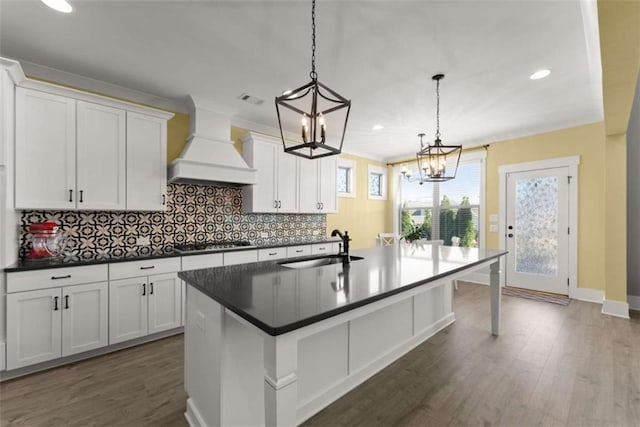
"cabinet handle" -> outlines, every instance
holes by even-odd
[[[65,309],[69,309],[69,296],[67,295],[65,295]]]
[[[164,194],[162,194],[162,205],[165,205],[166,203],[166,195]]]
[[[294,252],[298,253],[302,253],[304,251],[302,250],[297,250]]]
[[[70,273],[69,275],[61,276],[52,276],[51,279],[52,280],[64,279],[71,278],[71,277]]]
[[[58,301],[59,297],[57,296],[55,297],[54,298],[54,311],[58,311]]]
[[[80,190],[79,193],[79,202],[82,203],[83,203],[83,190]]]
[[[278,208],[281,208],[282,204],[281,205],[281,201],[278,201]]]
[[[154,289],[154,285],[152,281],[150,284],[150,293],[148,294],[153,295]]]
[[[151,269],[155,268],[155,266],[145,266],[147,267],[142,266],[141,265],[140,270],[144,270]]]
[[[273,256],[277,255],[277,252],[272,252],[274,253],[268,253],[269,256]]]
[[[320,202],[320,209],[323,209],[324,205],[323,206],[323,202]]]
[[[71,188],[69,191],[69,202],[73,202],[73,191]]]
[[[272,207],[277,208],[277,202],[278,201],[274,200],[274,206]]]
[[[145,296],[146,294],[146,284],[142,284],[143,288],[142,296]]]

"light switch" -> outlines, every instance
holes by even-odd
[[[490,224],[489,230],[490,232],[494,232],[497,233],[498,231],[498,225],[496,224]]]
[[[494,223],[499,221],[499,217],[498,214],[490,214],[490,216],[489,220]],[[495,231],[497,232],[497,228]],[[490,230],[493,231],[495,230]]]

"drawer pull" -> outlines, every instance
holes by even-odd
[[[269,256],[273,256],[277,255],[277,252],[273,252],[271,253],[272,252],[268,253]]]
[[[302,253],[304,251],[302,250],[297,250],[294,252],[298,253]]]
[[[54,298],[54,311],[58,311],[58,301],[59,297],[57,296],[55,297]]]
[[[142,266],[141,265],[140,270],[144,270],[151,269],[155,268],[155,266],[148,266],[144,267]]]
[[[67,295],[65,295],[65,309],[69,309],[69,296]]]
[[[61,276],[53,276],[52,275],[51,280],[66,279],[71,278],[71,277],[70,273],[69,275]]]

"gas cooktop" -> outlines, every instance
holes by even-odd
[[[207,252],[221,251],[238,248],[251,248],[256,247],[248,241],[220,241],[216,242],[208,242],[179,245],[174,245],[174,250],[179,253],[186,254],[186,253]]]

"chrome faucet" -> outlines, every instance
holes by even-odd
[[[349,248],[349,241],[351,240],[347,230],[343,233],[337,229],[334,229],[331,233],[331,237],[339,236],[342,240],[342,250],[337,254],[343,256],[343,263],[350,263]]]

